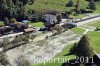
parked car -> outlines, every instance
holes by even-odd
[[[46,27],[42,28],[40,28],[39,31],[50,31],[50,28]]]
[[[67,24],[66,22],[67,28],[71,29],[72,28],[77,27],[76,23],[68,22]]]

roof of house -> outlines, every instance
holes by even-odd
[[[23,30],[26,32],[33,32],[35,30],[32,28],[28,28]]]
[[[0,27],[0,34],[5,34],[9,32],[13,31],[13,27],[7,26],[3,26],[5,27]]]
[[[30,22],[29,20],[22,20],[24,21],[21,21],[25,23]]]
[[[9,28],[12,29],[14,29],[12,27],[8,26],[2,26],[4,27],[0,27],[0,30],[4,30]]]

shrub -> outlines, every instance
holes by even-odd
[[[18,59],[17,57],[17,61],[16,59],[15,61],[17,65],[18,66],[31,66],[30,62],[27,60],[22,56],[21,55]]]
[[[68,7],[72,7],[74,5],[73,0],[69,0],[69,2],[65,5]]]

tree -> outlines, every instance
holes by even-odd
[[[22,5],[26,5],[30,0],[21,0],[21,2],[24,4]]]
[[[21,35],[17,36],[16,36],[14,40],[11,42],[14,43],[22,42]]]
[[[16,36],[14,40],[11,42],[14,43],[23,42],[23,41],[27,43],[29,42],[29,35],[28,34],[24,34],[22,35]]]
[[[33,4],[35,1],[36,0],[30,0],[30,4]]]
[[[18,5],[19,1],[20,0],[12,0],[14,4],[14,5]]]
[[[68,55],[74,55],[76,50],[77,44],[76,42],[70,49]]]
[[[6,0],[0,0],[0,17],[4,17],[5,16],[5,12],[7,8],[7,5]]]
[[[21,39],[27,43],[29,42],[29,34],[28,33],[24,33],[21,37]]]
[[[94,0],[90,0],[89,2],[89,6],[88,4],[90,10],[93,11],[97,10],[96,9],[96,5]]]
[[[6,16],[4,19],[4,24],[7,25],[9,24],[9,20]]]
[[[0,47],[4,46],[3,45],[3,44],[0,40]]]
[[[80,6],[80,0],[77,0],[77,3],[75,7],[76,9],[75,10],[77,14],[80,14],[81,13]]]
[[[73,0],[69,0],[69,2],[65,5],[68,7],[72,7],[74,5]]]
[[[10,42],[8,38],[4,38],[3,40],[3,44],[4,50],[10,43]]]
[[[10,66],[9,60],[8,60],[6,55],[5,55],[3,51],[1,51],[0,54],[0,63],[5,66]]]
[[[61,21],[61,17],[62,19],[61,15],[58,15],[57,18],[57,23],[60,23]]]
[[[16,59],[18,60],[15,60],[17,64],[17,66],[32,66],[28,60],[27,60],[22,56],[21,56]]]
[[[73,47],[72,49],[71,47],[70,53],[71,53],[77,56],[78,57],[86,57],[90,58],[93,57],[94,53],[92,46],[91,48],[91,43],[89,39],[85,34],[80,40],[77,45],[76,43]]]
[[[13,23],[17,22],[15,18],[11,18],[10,21],[12,23]]]
[[[6,3],[7,1],[7,6],[10,7],[12,7],[13,3],[12,0],[7,0]]]
[[[64,30],[64,28],[63,27],[58,25],[58,24],[55,25],[55,29],[57,32],[57,34],[59,34],[63,32]]]
[[[24,8],[27,3],[29,3],[29,1],[35,1],[33,0],[0,0],[0,21],[2,19],[3,21],[3,18],[8,17],[9,19],[14,17],[15,18],[19,19],[20,18],[24,18],[23,14],[23,12],[25,16],[25,12]]]

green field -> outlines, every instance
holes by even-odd
[[[69,11],[75,7],[67,7],[65,6],[66,4],[69,0],[52,0],[54,1],[50,0],[37,0],[33,3],[35,4],[30,5],[26,5],[26,8],[29,10],[34,10],[32,9],[39,11],[47,10],[51,10],[64,11]],[[88,2],[85,0],[81,0],[80,3],[80,7],[81,9],[85,9],[88,5]],[[100,13],[100,2],[97,2],[96,5],[96,11],[93,13]],[[77,2],[77,0],[73,0],[74,4],[75,6]],[[83,5],[83,3],[84,3],[84,4]],[[82,5],[81,6],[81,4],[82,4]]]
[[[92,26],[100,28],[100,21],[95,22],[88,25],[91,26]]]
[[[33,23],[35,22],[30,22],[30,24],[34,27],[44,27],[44,23],[43,22],[39,22]]]
[[[0,26],[4,26],[4,22],[1,22],[0,20]]]
[[[100,1],[96,3],[96,11],[93,13],[100,13]]]
[[[85,30],[81,28],[76,27],[76,28],[71,29],[71,31],[72,31],[76,34],[81,35]]]
[[[93,48],[94,48],[96,52],[100,54],[100,32],[96,32],[95,31],[91,32],[88,32],[87,34],[91,40]]]
[[[27,5],[26,7],[31,10],[31,9],[38,10],[42,10],[46,9],[47,10],[51,10],[64,11],[68,11],[74,7],[67,7],[65,6],[66,4],[69,0],[36,0],[34,4],[32,5]],[[86,8],[87,4],[88,4],[85,0],[81,0],[80,3],[81,4],[82,4],[84,5],[80,5],[81,8]],[[77,1],[78,0],[73,0],[74,4],[75,5]],[[83,4],[83,3],[84,3],[85,4]]]
[[[77,15],[70,15],[71,18],[83,18],[87,15],[81,14]]]

